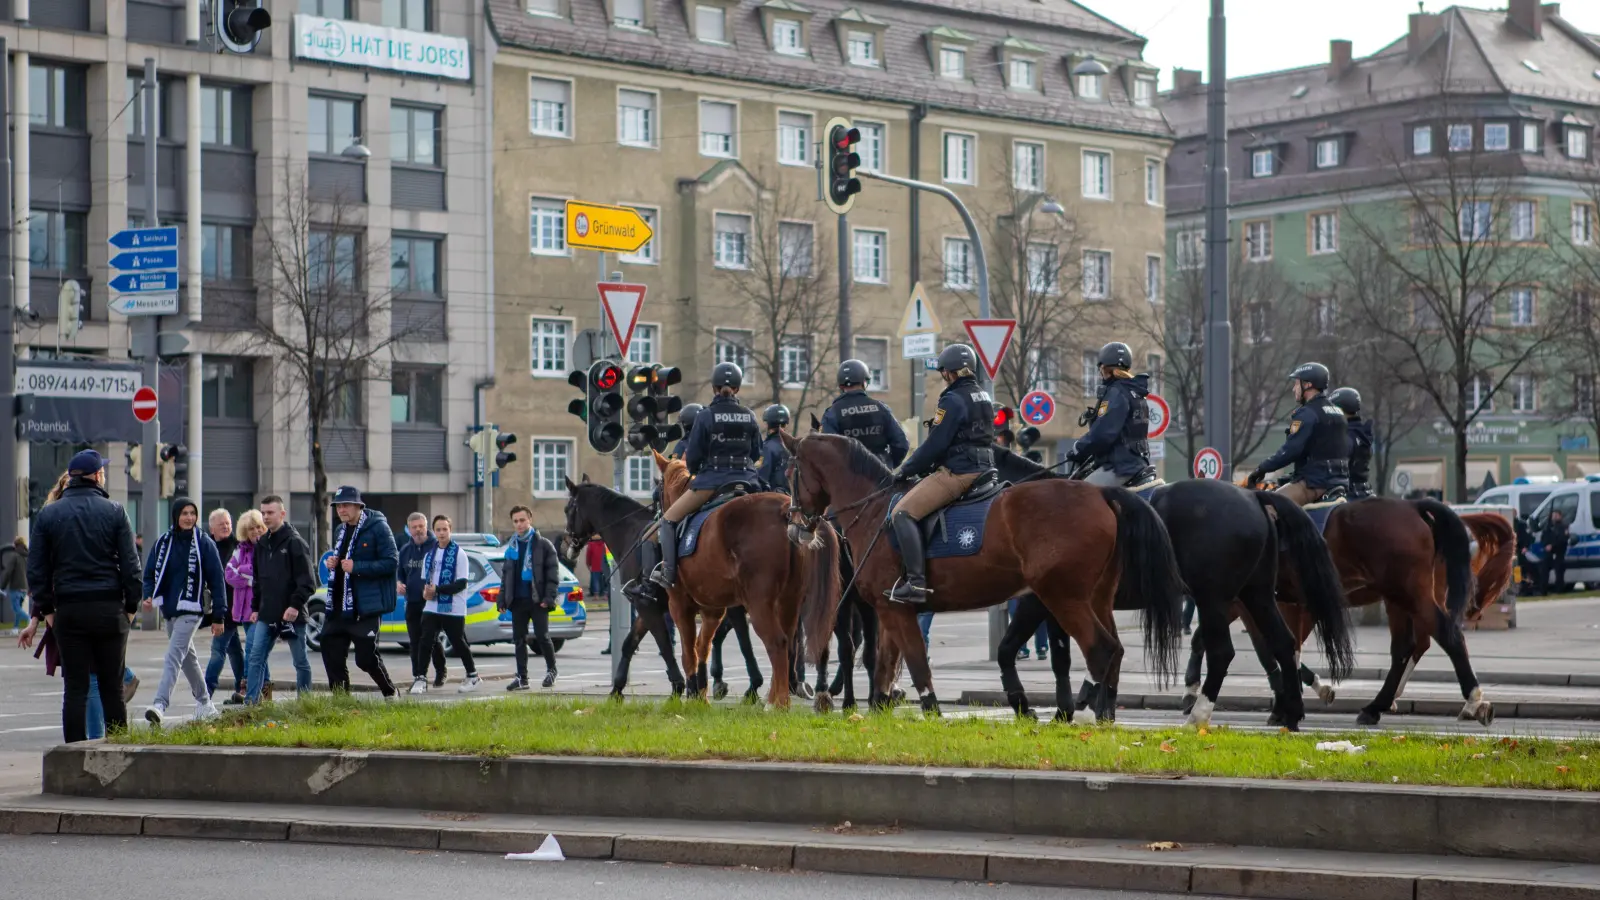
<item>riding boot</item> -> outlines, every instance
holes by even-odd
[[[896,512],[891,522],[899,547],[904,569],[904,577],[886,594],[891,601],[918,604],[925,602],[929,590],[926,585],[925,570],[925,551],[919,522],[904,512]]]
[[[670,589],[675,586],[677,570],[677,555],[678,545],[677,524],[663,518],[659,527],[659,545],[661,556],[661,561],[649,578],[656,584],[664,588]]]
[[[650,577],[658,561],[659,551],[654,542],[643,541],[635,551],[638,555],[640,576],[626,583],[623,589],[624,594],[633,600],[649,603],[656,603],[658,591]]]

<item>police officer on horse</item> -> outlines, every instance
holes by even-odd
[[[759,485],[760,479],[752,463],[761,458],[761,435],[755,414],[738,401],[737,394],[742,384],[742,370],[734,363],[719,363],[714,368],[710,380],[716,397],[696,415],[686,450],[685,461],[692,478],[689,489],[663,515],[658,534],[662,561],[649,579],[661,587],[670,589],[675,585],[677,564],[677,526],[725,487],[732,484]]]
[[[678,421],[682,431],[682,437],[673,448],[670,454],[670,458],[683,459],[685,454],[694,422],[698,414],[704,407],[696,402],[684,405],[679,412]]]
[[[1250,483],[1262,482],[1266,474],[1292,464],[1295,466],[1291,480],[1278,490],[1301,506],[1323,499],[1341,496],[1349,487],[1349,449],[1347,445],[1347,425],[1344,412],[1325,397],[1330,378],[1329,370],[1322,363],[1304,363],[1291,373],[1293,395],[1299,405],[1294,413],[1287,431],[1288,438],[1277,452],[1257,466],[1250,476]]]
[[[887,405],[868,396],[865,389],[869,376],[868,368],[862,360],[850,359],[839,365],[837,383],[842,392],[821,417],[821,432],[854,437],[892,468],[901,464],[909,450],[909,443],[903,430]]]
[[[1092,422],[1089,432],[1077,441],[1067,456],[1067,463],[1073,466],[1092,459],[1097,463],[1097,469],[1084,480],[1099,486],[1135,486],[1156,480],[1156,471],[1150,461],[1148,435],[1148,405],[1145,400],[1149,392],[1149,374],[1132,375],[1133,356],[1129,345],[1112,341],[1099,351],[1098,364],[1103,383],[1099,390],[1097,405],[1087,414]]]
[[[1374,439],[1371,421],[1361,418],[1361,398],[1358,391],[1351,387],[1342,387],[1329,394],[1329,400],[1344,412],[1347,423],[1349,496],[1353,499],[1361,499],[1372,495],[1369,479],[1370,465]]]
[[[887,594],[892,601],[914,603],[926,601],[925,548],[918,521],[961,497],[977,480],[994,472],[993,448],[995,433],[993,400],[978,383],[975,374],[977,363],[973,350],[965,344],[951,344],[940,353],[936,367],[948,387],[942,392],[929,434],[896,474],[901,477],[925,475],[895,505],[891,520],[903,562],[904,575]]]
[[[765,409],[763,416],[767,429],[767,435],[761,446],[761,460],[757,470],[765,490],[789,494],[787,471],[791,455],[784,445],[780,433],[790,422],[790,413],[786,405],[774,403]]]

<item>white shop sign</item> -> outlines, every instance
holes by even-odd
[[[398,29],[363,23],[297,14],[295,18],[295,58],[470,81],[471,75],[471,54],[468,40],[454,36]]]

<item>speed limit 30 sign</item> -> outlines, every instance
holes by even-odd
[[[1214,447],[1204,447],[1196,454],[1193,465],[1193,473],[1196,478],[1217,479],[1222,478],[1223,463],[1221,455]]]

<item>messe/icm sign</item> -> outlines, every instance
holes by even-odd
[[[464,80],[471,80],[470,44],[466,39],[447,35],[397,29],[364,23],[297,14],[295,18],[295,57],[302,59]]]

